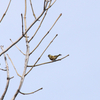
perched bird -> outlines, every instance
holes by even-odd
[[[57,59],[57,57],[61,56],[61,54],[52,56],[52,55],[49,54],[48,56],[50,60],[54,60],[53,61]]]

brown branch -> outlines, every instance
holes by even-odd
[[[57,1],[55,0],[50,6],[50,7],[49,7],[46,9],[44,10],[47,10],[51,7],[52,7],[52,5]]]
[[[23,14],[21,14],[22,24],[22,35],[24,35],[23,23]]]
[[[36,67],[42,65],[51,63],[62,60],[63,59],[69,56],[69,54],[61,58],[54,61],[51,61],[39,64],[35,65],[29,65],[26,67]]]
[[[45,11],[45,4],[46,0],[44,0],[44,4],[43,8]]]
[[[31,38],[28,42],[30,42],[34,37],[38,31],[41,26],[44,19],[47,13],[47,10],[44,15],[42,20],[41,20],[40,24],[37,29],[33,36]]]
[[[6,93],[7,92],[10,80],[9,73],[9,69],[6,56],[4,52],[4,58],[7,70],[7,81],[6,86],[4,92],[1,97],[0,100],[3,100]],[[1,46],[2,52],[3,50],[3,46]]]
[[[45,8],[44,8],[45,10],[47,6],[49,1],[47,0],[45,2]],[[51,0],[50,0],[50,4],[51,2]],[[49,7],[50,7],[50,6],[49,5]]]
[[[14,78],[14,76],[13,76],[8,79],[10,79]]]
[[[23,72],[20,82],[19,86],[17,90],[12,99],[12,100],[16,100],[15,99],[19,92],[21,88],[25,78],[25,75],[26,71],[29,58],[29,45],[27,37],[27,32],[26,35],[26,39],[25,37],[26,41],[26,52],[25,63]],[[26,22],[26,13],[27,7],[26,0],[25,1],[25,8],[24,19],[25,29],[25,33],[27,31]]]
[[[44,10],[48,10],[56,1],[56,0],[51,4],[52,0],[44,0],[44,4],[43,8]],[[48,3],[49,1],[51,5],[47,8]]]
[[[13,66],[15,70],[17,75],[20,77],[22,76],[20,75],[19,75],[11,59],[8,54],[7,55]]]
[[[25,55],[18,47],[15,43],[16,48],[24,55]],[[11,39],[9,40],[13,43],[14,43]]]
[[[27,33],[30,29],[39,19],[44,13],[46,10],[43,10],[41,14],[36,18],[38,19],[35,19],[35,20],[28,28],[24,33],[25,34],[21,36],[20,35],[19,39],[18,39],[12,44],[2,52],[1,51],[0,56],[6,52],[17,43],[25,36],[26,33],[27,35]],[[49,8],[48,7],[48,9],[49,9]]]
[[[39,88],[39,89],[33,92],[29,93],[24,93],[19,91],[19,93],[24,94],[22,95],[27,95],[35,93],[43,89],[44,88]]]
[[[34,12],[31,0],[30,1],[30,3],[33,15],[36,20],[36,16]]]
[[[7,12],[11,2],[11,0],[10,0],[6,10],[1,19],[0,22],[2,21]]]
[[[31,53],[28,55],[31,55],[33,53],[43,40],[48,34],[54,26],[58,20],[61,16],[63,14],[60,14],[58,18],[56,20],[52,26],[49,30],[41,40]]]
[[[0,68],[0,70],[5,71],[7,71],[7,69],[4,69]]]
[[[24,69],[20,82],[19,86],[16,92],[11,100],[15,100],[15,99],[19,92],[21,88],[24,81],[26,71],[29,58],[29,46],[27,40],[26,42],[27,50],[26,51],[26,55],[25,62]]]
[[[32,67],[25,75],[26,76],[33,68],[42,56],[47,49],[53,41],[58,35],[57,33],[56,35],[48,45],[42,53],[35,63]]]
[[[56,1],[56,0],[49,6],[51,7]]]
[[[26,42],[26,46],[27,48],[26,53],[25,64],[24,69],[20,82],[20,84],[17,90],[12,99],[12,100],[16,100],[15,99],[19,92],[22,86],[24,79],[26,75],[25,73],[26,73],[27,66],[29,58],[29,45],[27,40]],[[43,54],[46,50],[47,49],[47,47],[41,55],[36,62],[37,63]],[[45,11],[45,9],[41,14],[37,19],[37,20],[42,16]],[[26,32],[28,29],[25,31],[27,35],[27,32]],[[52,40],[50,44],[54,41]],[[25,0],[25,4],[26,2],[26,0]],[[29,73],[31,71],[30,69]],[[25,5],[26,7],[26,4]],[[35,19],[35,21],[36,21],[36,20]],[[32,24],[33,26],[33,23]],[[56,36],[57,36],[57,35],[56,34]],[[28,73],[27,72],[27,74],[28,74]]]
[[[39,26],[38,27],[36,31],[29,41],[27,42],[30,42],[34,37],[38,31],[41,26],[44,19],[46,15],[48,10],[47,9],[41,21]],[[49,5],[50,7],[50,2]]]
[[[57,61],[61,60],[69,56],[69,54],[65,56],[60,59],[56,60]]]
[[[30,29],[38,20],[44,13],[45,12],[44,10],[36,20],[35,18],[35,20],[28,28],[24,33],[25,34],[20,37],[18,38],[20,39],[18,39],[6,49],[2,52],[1,51],[0,56],[6,52],[13,46],[21,40],[24,36]]]

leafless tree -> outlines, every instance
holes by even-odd
[[[61,58],[54,61],[51,61],[38,64],[37,63],[45,52],[50,45],[58,35],[57,33],[48,45],[41,54],[33,65],[28,65],[28,63],[30,55],[32,55],[34,51],[38,48],[41,43],[46,37],[50,32],[51,30],[54,26],[61,16],[62,14],[59,15],[57,19],[56,19],[54,23],[44,36],[42,38],[39,42],[37,46],[30,52],[29,47],[30,47],[29,43],[33,40],[36,34],[40,28],[42,24],[42,23],[44,20],[49,9],[53,6],[56,1],[57,0],[51,1],[53,0],[44,0],[43,7],[43,9],[41,13],[37,18],[35,14],[31,0],[29,1],[30,3],[31,8],[34,19],[34,20],[31,25],[27,28],[26,19],[27,4],[27,0],[25,0],[25,8],[24,17],[22,13],[21,15],[22,25],[22,32],[20,37],[14,42],[10,39],[10,41],[13,43],[5,49],[4,50],[4,46],[1,44],[0,43],[1,47],[0,45],[2,52],[1,51],[0,56],[4,55],[4,59],[6,66],[6,68],[4,69],[0,68],[1,71],[6,71],[7,73],[7,82],[5,88],[1,97],[0,100],[3,100],[5,96],[9,86],[10,79],[13,79],[14,77],[15,76],[10,77],[9,72],[9,68],[7,58],[8,57],[11,62],[13,67],[15,71],[18,76],[19,78],[20,76],[20,82],[18,87],[16,91],[11,100],[15,100],[15,99],[19,93],[25,95],[32,94],[38,91],[43,89],[44,88],[40,88],[30,93],[24,93],[20,91],[26,76],[31,72],[33,68],[38,66],[47,64],[57,62],[55,61],[60,61],[70,55],[68,54]],[[23,73],[22,75],[19,74],[12,60],[8,54],[7,55],[7,51],[9,51],[13,46],[17,46],[15,47],[20,51],[23,56],[25,56],[24,68]],[[22,40],[22,38],[24,38],[26,42],[25,41],[26,45],[26,53],[23,53],[19,47],[17,45],[18,42]],[[39,22],[38,28],[37,28],[35,32],[31,38],[29,38],[28,33],[29,35],[29,30],[32,28],[35,23],[36,23]],[[8,10],[10,6],[11,0],[10,0],[5,12],[4,13],[1,18],[0,21],[0,25],[4,19],[5,15],[6,15]],[[31,68],[26,72],[27,68],[27,67]],[[42,20],[39,19],[41,18]],[[24,28],[25,26],[25,30]]]

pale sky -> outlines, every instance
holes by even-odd
[[[33,69],[25,78],[25,80],[21,89],[22,92],[27,93],[31,92],[43,87],[43,89],[36,93],[30,95],[26,95],[18,94],[16,100],[100,100],[100,63],[99,59],[100,55],[100,46],[99,48],[100,42],[100,1],[98,0],[57,0],[55,4],[50,8],[44,21],[40,29],[33,40],[30,43],[30,53],[35,47],[39,41],[46,33],[50,29],[54,22],[56,20],[60,13],[62,13],[61,17],[53,28],[41,44],[36,50],[30,57],[29,61],[29,65],[34,64],[37,59],[55,35],[58,34],[58,36],[49,47],[44,54],[37,64],[49,61],[48,54],[52,54],[53,55],[58,54],[62,54],[62,57],[69,54],[69,57],[57,62],[48,64],[33,68]],[[14,1],[12,0],[11,4],[7,13],[3,20],[0,24],[0,45],[4,45],[4,50],[11,44],[10,37],[15,42],[21,34],[21,13],[25,14],[24,13],[24,0],[22,1],[18,0]],[[10,80],[10,85],[4,100],[11,100],[19,85],[20,79],[17,75],[11,63],[7,57],[10,73],[10,77],[14,76],[14,78]],[[24,64],[25,59],[24,55],[20,53],[18,49],[14,46],[7,52],[11,58],[19,74],[22,75]],[[37,18],[42,11],[43,7],[43,0],[32,0],[34,10]],[[0,71],[0,98],[2,94],[6,84],[6,72]],[[29,0],[27,2],[27,28],[34,20],[31,10]],[[5,2],[2,0],[0,2],[0,19],[3,14],[9,1]],[[24,38],[16,45],[26,54],[25,40]],[[34,33],[40,22],[38,22],[29,30],[28,34],[30,38]],[[0,64],[1,62],[0,68],[5,68],[5,64],[3,54],[0,58]],[[27,72],[29,69],[27,67]]]

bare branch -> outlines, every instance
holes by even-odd
[[[20,75],[19,75],[11,59],[8,54],[7,55],[13,66],[15,70],[17,75],[20,77],[22,76]]]
[[[36,16],[34,12],[31,0],[30,1],[30,3],[33,15],[36,20]]]
[[[6,93],[7,92],[10,80],[9,75],[9,69],[6,56],[4,53],[4,58],[7,70],[7,81],[6,86],[4,92],[1,97],[0,100],[3,100]],[[2,52],[3,50],[3,46],[1,46]]]
[[[20,82],[19,86],[16,92],[11,100],[15,100],[16,96],[17,96],[21,88],[24,81],[26,71],[29,58],[29,48],[28,41],[26,41],[26,44],[27,48],[25,61],[24,69]]]
[[[56,60],[57,61],[61,60],[69,56],[69,54],[60,59]]]
[[[11,2],[11,0],[10,0],[6,10],[1,19],[0,22],[2,21],[7,12]]]
[[[46,10],[50,8],[55,2],[56,0],[51,4],[52,0],[44,0],[44,7],[43,5],[44,8],[42,9]],[[49,1],[51,5],[50,6],[49,5],[47,9],[47,7]]]
[[[27,0],[25,0],[25,10],[24,15],[24,19],[25,31],[27,30],[26,18],[27,8]],[[27,42],[28,41],[28,37],[26,32],[25,38]]]
[[[23,14],[21,14],[22,24],[22,35],[24,35],[23,23]]]
[[[16,100],[15,99],[19,92],[21,88],[24,81],[26,71],[29,58],[29,45],[27,37],[27,33],[26,30],[27,32],[26,28],[27,30],[26,23],[26,13],[27,7],[26,0],[25,1],[25,7],[24,20],[25,27],[26,37],[26,52],[25,63],[23,72],[20,82],[19,86],[17,90],[12,99],[12,100]]]
[[[44,8],[43,8],[45,11],[45,4],[46,0],[44,0]]]
[[[24,55],[25,55],[18,47],[15,43],[16,48]],[[14,43],[11,39],[9,40],[13,43]]]
[[[47,7],[49,1],[47,0],[45,2],[45,10],[46,8]],[[50,5],[51,3],[52,2],[49,3]],[[49,5],[49,7],[50,7],[50,6]]]
[[[44,15],[42,20],[41,21],[39,26],[34,34],[28,42],[30,42],[34,37],[38,31],[41,26],[44,19],[47,13],[47,10]]]
[[[48,45],[42,53],[35,63],[32,67],[25,75],[26,76],[33,68],[42,56],[47,49],[53,41],[58,35],[57,33],[56,35]]]
[[[7,71],[7,69],[4,69],[0,68],[0,70],[5,71]]]
[[[44,13],[46,10],[42,10],[44,11],[39,15],[37,19],[35,19],[35,20],[28,28],[24,33],[24,36],[23,34],[20,38],[19,36],[19,39],[18,39],[6,49],[2,52],[1,51],[0,56],[4,53],[6,52],[17,43],[25,36],[26,33],[27,35],[27,33],[30,29],[39,19]],[[48,7],[48,9],[49,9],[49,8]]]
[[[57,1],[55,0],[51,5],[50,7]]]
[[[14,76],[13,76],[8,79],[10,79],[14,78]]]
[[[52,6],[56,1],[56,0],[50,5],[51,6],[47,8],[46,10],[47,10],[51,7],[52,7]]]
[[[36,20],[35,18],[35,20],[28,28],[24,33],[25,34],[20,37],[18,38],[20,39],[18,39],[6,49],[2,52],[1,51],[0,56],[6,52],[17,43],[21,40],[30,29],[38,20],[43,14],[45,12],[44,10]]]
[[[53,38],[44,49],[40,56],[39,57],[34,64],[35,65],[29,66],[28,65],[29,57],[39,46],[44,39],[49,33],[56,23],[61,16],[62,14],[59,15],[59,16],[53,24],[49,30],[42,38],[39,42],[38,44],[30,54],[29,51],[29,43],[34,37],[40,28],[48,11],[51,6],[57,1],[55,0],[53,0],[53,2],[52,4],[52,0],[44,0],[44,4],[43,8],[44,6],[43,10],[39,16],[37,18],[34,12],[34,8],[33,10],[34,7],[32,5],[32,1],[30,0],[30,4],[32,11],[33,15],[35,19],[29,27],[27,29],[26,13],[27,15],[27,0],[23,0],[25,1],[25,5],[24,20],[23,18],[23,14],[21,14],[22,24],[22,34],[14,43],[11,39],[9,40],[13,43],[9,46],[4,50],[3,51],[3,47],[1,47],[2,51],[0,54],[0,57],[3,53],[4,55],[5,62],[6,64],[6,68],[8,69],[4,69],[0,68],[0,70],[7,71],[7,82],[5,90],[1,98],[0,99],[0,100],[4,100],[3,99],[7,91],[10,79],[14,78],[13,77],[9,77],[9,70],[6,57],[5,53],[15,45],[20,52],[24,55],[25,55],[25,60],[24,67],[22,75],[19,75],[19,74],[16,69],[16,68],[13,63],[11,59],[7,53],[7,55],[13,66],[16,73],[19,77],[21,77],[19,85],[16,91],[11,100],[15,100],[16,96],[17,98],[18,93],[20,93],[24,95],[27,95],[32,94],[39,91],[40,90],[44,89],[42,88],[40,88],[33,92],[29,93],[24,93],[20,91],[24,81],[26,75],[28,75],[28,74],[33,68],[34,67],[42,65],[51,63],[62,60],[63,59],[67,57],[68,55],[69,57],[69,54],[61,58],[54,61],[45,62],[40,64],[37,64],[39,60],[40,60],[42,56],[54,40],[58,35],[57,33],[55,37],[53,37]],[[33,35],[29,41],[28,39],[29,36],[28,32],[37,21],[39,21],[39,17],[40,19],[42,16],[43,15],[44,15],[41,21],[42,22],[40,22],[38,27]],[[16,44],[20,41],[23,37],[25,37],[26,43],[26,52],[25,54],[20,50]],[[11,2],[11,0],[10,0],[6,10],[1,19],[0,22],[2,21],[8,10],[9,6]],[[27,67],[32,67],[28,70],[27,72]],[[24,21],[24,28],[23,25],[23,19]],[[24,29],[25,26],[25,31]]]
[[[35,93],[43,89],[44,88],[39,88],[39,89],[33,92],[29,93],[24,93],[19,91],[19,93],[24,94],[22,95],[27,95]]]
[[[38,31],[41,26],[44,19],[46,15],[48,10],[47,9],[41,21],[39,26],[38,27],[36,31],[29,41],[30,42],[34,37]],[[49,5],[50,7],[50,2]]]
[[[61,58],[54,61],[51,61],[39,64],[35,65],[29,65],[26,67],[36,67],[42,65],[51,63],[62,60],[63,59],[69,56],[69,54]]]
[[[54,26],[58,20],[61,16],[63,14],[60,14],[58,18],[56,20],[52,26],[49,30],[41,40],[31,53],[28,55],[31,55],[33,53],[43,40],[48,34]]]

